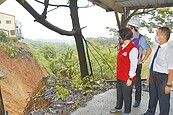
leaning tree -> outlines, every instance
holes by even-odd
[[[44,5],[44,9],[42,13],[43,14],[39,14],[26,0],[16,0],[19,4],[23,6],[35,19],[35,21],[41,24],[49,29],[54,31],[62,35],[70,36],[74,36],[77,48],[77,49],[79,60],[81,75],[82,78],[88,75],[88,70],[86,56],[84,48],[83,37],[79,21],[78,11],[78,7],[79,8],[77,4],[78,0],[69,0],[68,5],[59,5],[51,4],[50,5],[49,0],[44,0],[44,2],[38,0],[34,0]],[[62,29],[61,28],[54,25],[47,20],[46,21],[48,8],[49,7],[51,6],[55,6],[57,8],[62,7],[66,7],[70,9],[70,14],[72,22],[72,29],[71,31],[67,31]]]

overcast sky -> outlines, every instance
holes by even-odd
[[[34,22],[34,18],[20,5],[14,0],[5,0],[7,1],[0,5],[0,12],[6,13],[9,14],[14,15],[16,20],[22,22],[22,33],[24,37],[24,38],[35,39],[39,38],[60,39],[68,38],[69,37],[59,35],[59,34],[52,31],[48,29],[40,24],[36,22]],[[108,30],[104,29],[107,27],[111,27],[115,28],[116,26],[116,21],[115,17],[114,12],[107,12],[103,9],[97,6],[92,6],[94,7],[87,8],[83,8],[79,9],[79,18],[81,27],[83,27],[87,26],[86,28],[82,30],[84,36],[87,37],[101,37],[99,36],[106,37],[110,37]],[[50,12],[49,12],[47,16],[47,20],[51,22],[53,24],[63,29],[68,30],[70,31],[72,28],[71,23],[71,19],[69,13],[69,9],[67,8],[59,8],[55,10]],[[43,5],[42,5],[38,3],[33,0],[28,0],[29,3],[35,8],[36,8],[37,12],[41,14],[44,8]],[[78,0],[81,1],[78,6],[84,6],[88,4],[88,0]],[[53,3],[56,4],[60,1],[54,0],[50,0],[52,4]],[[51,7],[49,10],[54,8],[55,7]],[[67,0],[61,0],[62,1],[59,2],[66,1]]]

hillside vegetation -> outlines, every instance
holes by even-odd
[[[15,38],[6,38],[2,37],[0,44],[0,75],[1,73],[0,83],[5,109],[9,115],[17,115],[26,113],[31,112],[35,109],[38,109],[44,106],[37,105],[34,109],[35,102],[36,104],[40,98],[40,97],[44,97],[42,93],[45,93],[44,85],[47,84],[49,85],[53,80],[50,78],[55,78],[55,84],[51,89],[55,87],[56,91],[55,92],[55,97],[61,101],[63,96],[70,95],[75,90],[81,94],[79,95],[86,95],[90,93],[94,92],[93,88],[102,90],[104,86],[98,86],[101,84],[94,85],[96,81],[102,82],[107,78],[112,79],[113,73],[105,60],[109,61],[107,59],[103,60],[99,58],[101,54],[97,54],[93,49],[99,50],[99,47],[105,48],[96,43],[100,47],[92,46],[92,52],[96,58],[91,57],[92,63],[93,65],[97,60],[101,60],[97,66],[93,68],[93,72],[92,76],[88,76],[82,80],[80,77],[79,65],[76,50],[74,45],[62,44],[58,44],[43,43],[30,41],[26,43],[20,42]],[[105,52],[105,57],[108,58],[111,54],[109,48]],[[78,105],[80,99],[75,102],[76,103],[73,108],[80,106]],[[105,70],[101,72],[96,69],[101,69],[99,68],[104,68]],[[43,98],[42,103],[46,100],[51,101],[51,100]],[[114,57],[110,62],[114,62]],[[42,78],[46,78],[47,82]],[[68,88],[64,86],[68,84]],[[48,106],[46,101],[45,106]],[[91,95],[97,94],[96,92]],[[41,83],[45,81],[45,84]],[[60,91],[61,88],[64,91]],[[98,75],[98,77],[94,76]],[[93,96],[89,96],[90,98]],[[65,80],[65,82],[62,81]]]
[[[78,58],[75,45],[71,45],[63,43],[52,43],[38,42],[30,40],[23,40],[20,42],[13,38],[9,39],[1,39],[0,52],[0,77],[1,75],[0,82],[5,108],[10,115],[28,114],[31,112],[37,114],[40,112],[43,113],[53,114],[54,113],[58,114],[67,115],[71,113],[81,106],[85,106],[86,102],[92,99],[93,96],[115,87],[115,84],[110,84],[105,81],[107,80],[116,80],[114,75],[114,71],[116,66],[117,44],[117,40],[112,38],[94,38],[96,39],[88,38],[86,41],[86,49],[88,60],[88,66],[90,74],[82,79],[81,79],[80,75]],[[144,66],[144,68],[147,67],[147,62]]]

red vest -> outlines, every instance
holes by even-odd
[[[131,40],[130,42],[122,51],[122,46],[120,46],[117,58],[117,61],[116,74],[117,79],[121,80],[126,82],[130,76],[129,75],[130,67],[130,63],[129,54],[130,52],[135,46],[132,42]],[[133,78],[133,82],[136,78],[136,77],[135,75]]]

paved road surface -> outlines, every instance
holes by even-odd
[[[71,114],[72,115],[121,115],[121,112],[115,113],[110,113],[110,110],[115,106],[116,98],[116,89],[112,89],[104,93],[94,96],[94,98],[90,101],[88,102],[86,107],[77,109],[76,111]],[[132,110],[131,115],[140,115],[142,113],[146,112],[148,105],[148,92],[142,92],[142,98],[140,107],[136,108],[133,108],[132,106]],[[173,115],[173,93],[172,91],[171,100],[172,98],[171,102],[170,115]],[[156,114],[154,115],[159,115],[159,108],[157,105]],[[134,101],[134,92],[133,94],[133,103]]]

